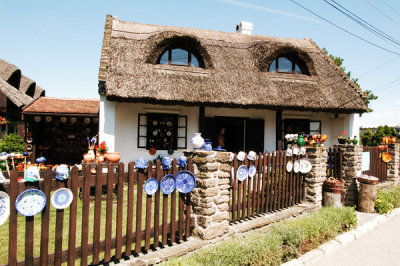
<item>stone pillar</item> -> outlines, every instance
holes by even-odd
[[[359,174],[361,174],[362,165],[362,146],[359,145],[337,144],[333,146],[340,149],[343,155],[342,164],[342,175],[344,183],[344,205],[348,206],[352,206],[357,204],[358,188],[356,179]]]
[[[391,161],[387,163],[387,177],[389,181],[394,183],[394,185],[400,184],[399,183],[399,177],[400,179],[399,173],[400,153],[400,146],[399,142],[394,144],[387,144],[388,146],[388,152],[391,153],[392,157]]]
[[[229,214],[230,186],[230,177],[231,169],[229,152],[201,151],[187,151],[184,155],[192,157],[192,161],[194,165],[194,173],[197,184],[192,193],[193,216],[195,217],[195,227],[192,235],[208,240],[215,238],[224,234],[229,231],[229,222],[230,218]]]
[[[322,189],[323,183],[327,177],[327,165],[328,155],[326,147],[307,147],[307,154],[312,163],[312,170],[306,174],[305,181],[305,191],[306,201],[317,205],[322,207]]]

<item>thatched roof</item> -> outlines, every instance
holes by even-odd
[[[367,109],[363,100],[364,95],[316,44],[309,39],[305,40],[233,33],[167,26],[160,26],[126,22],[107,16],[103,44],[99,75],[99,92],[105,94],[108,100],[167,104],[199,105],[229,107],[260,108],[279,110],[295,110],[328,111],[342,113],[362,112]],[[196,51],[203,62],[204,68],[156,64],[158,59],[166,48],[172,46],[184,46]],[[277,56],[292,55],[302,62],[309,75],[266,72],[269,65]]]
[[[37,98],[45,95],[45,90],[40,87],[36,85],[36,82],[21,74],[21,70],[14,65],[4,60],[0,59],[0,78],[8,83],[15,88],[20,90],[22,93],[27,95],[28,97],[36,99]]]
[[[33,101],[33,98],[30,97],[14,87],[4,80],[0,78],[0,92],[2,93],[12,102],[18,107],[21,108],[26,105]]]
[[[23,110],[24,115],[35,114],[48,114],[79,115],[98,116],[99,110],[99,100],[93,99],[62,98],[50,97],[40,97],[27,106]]]

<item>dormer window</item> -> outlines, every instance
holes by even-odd
[[[159,64],[163,64],[176,65],[194,67],[201,67],[198,59],[194,53],[188,50],[180,48],[173,48],[164,51],[159,60]]]
[[[306,72],[302,70],[302,68],[293,60],[289,59],[286,57],[280,57],[274,60],[273,60],[268,69],[268,72],[290,73],[302,74],[306,74]]]

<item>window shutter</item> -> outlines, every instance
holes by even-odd
[[[138,130],[137,147],[140,148],[146,148],[147,136],[147,114],[138,114]]]
[[[180,149],[186,149],[187,147],[187,116],[178,116],[178,124],[177,143],[177,148]]]

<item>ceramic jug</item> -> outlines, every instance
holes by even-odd
[[[194,137],[191,140],[192,145],[193,149],[198,150],[196,149],[200,149],[202,148],[204,144],[204,140],[201,136],[201,133],[194,133]]]

